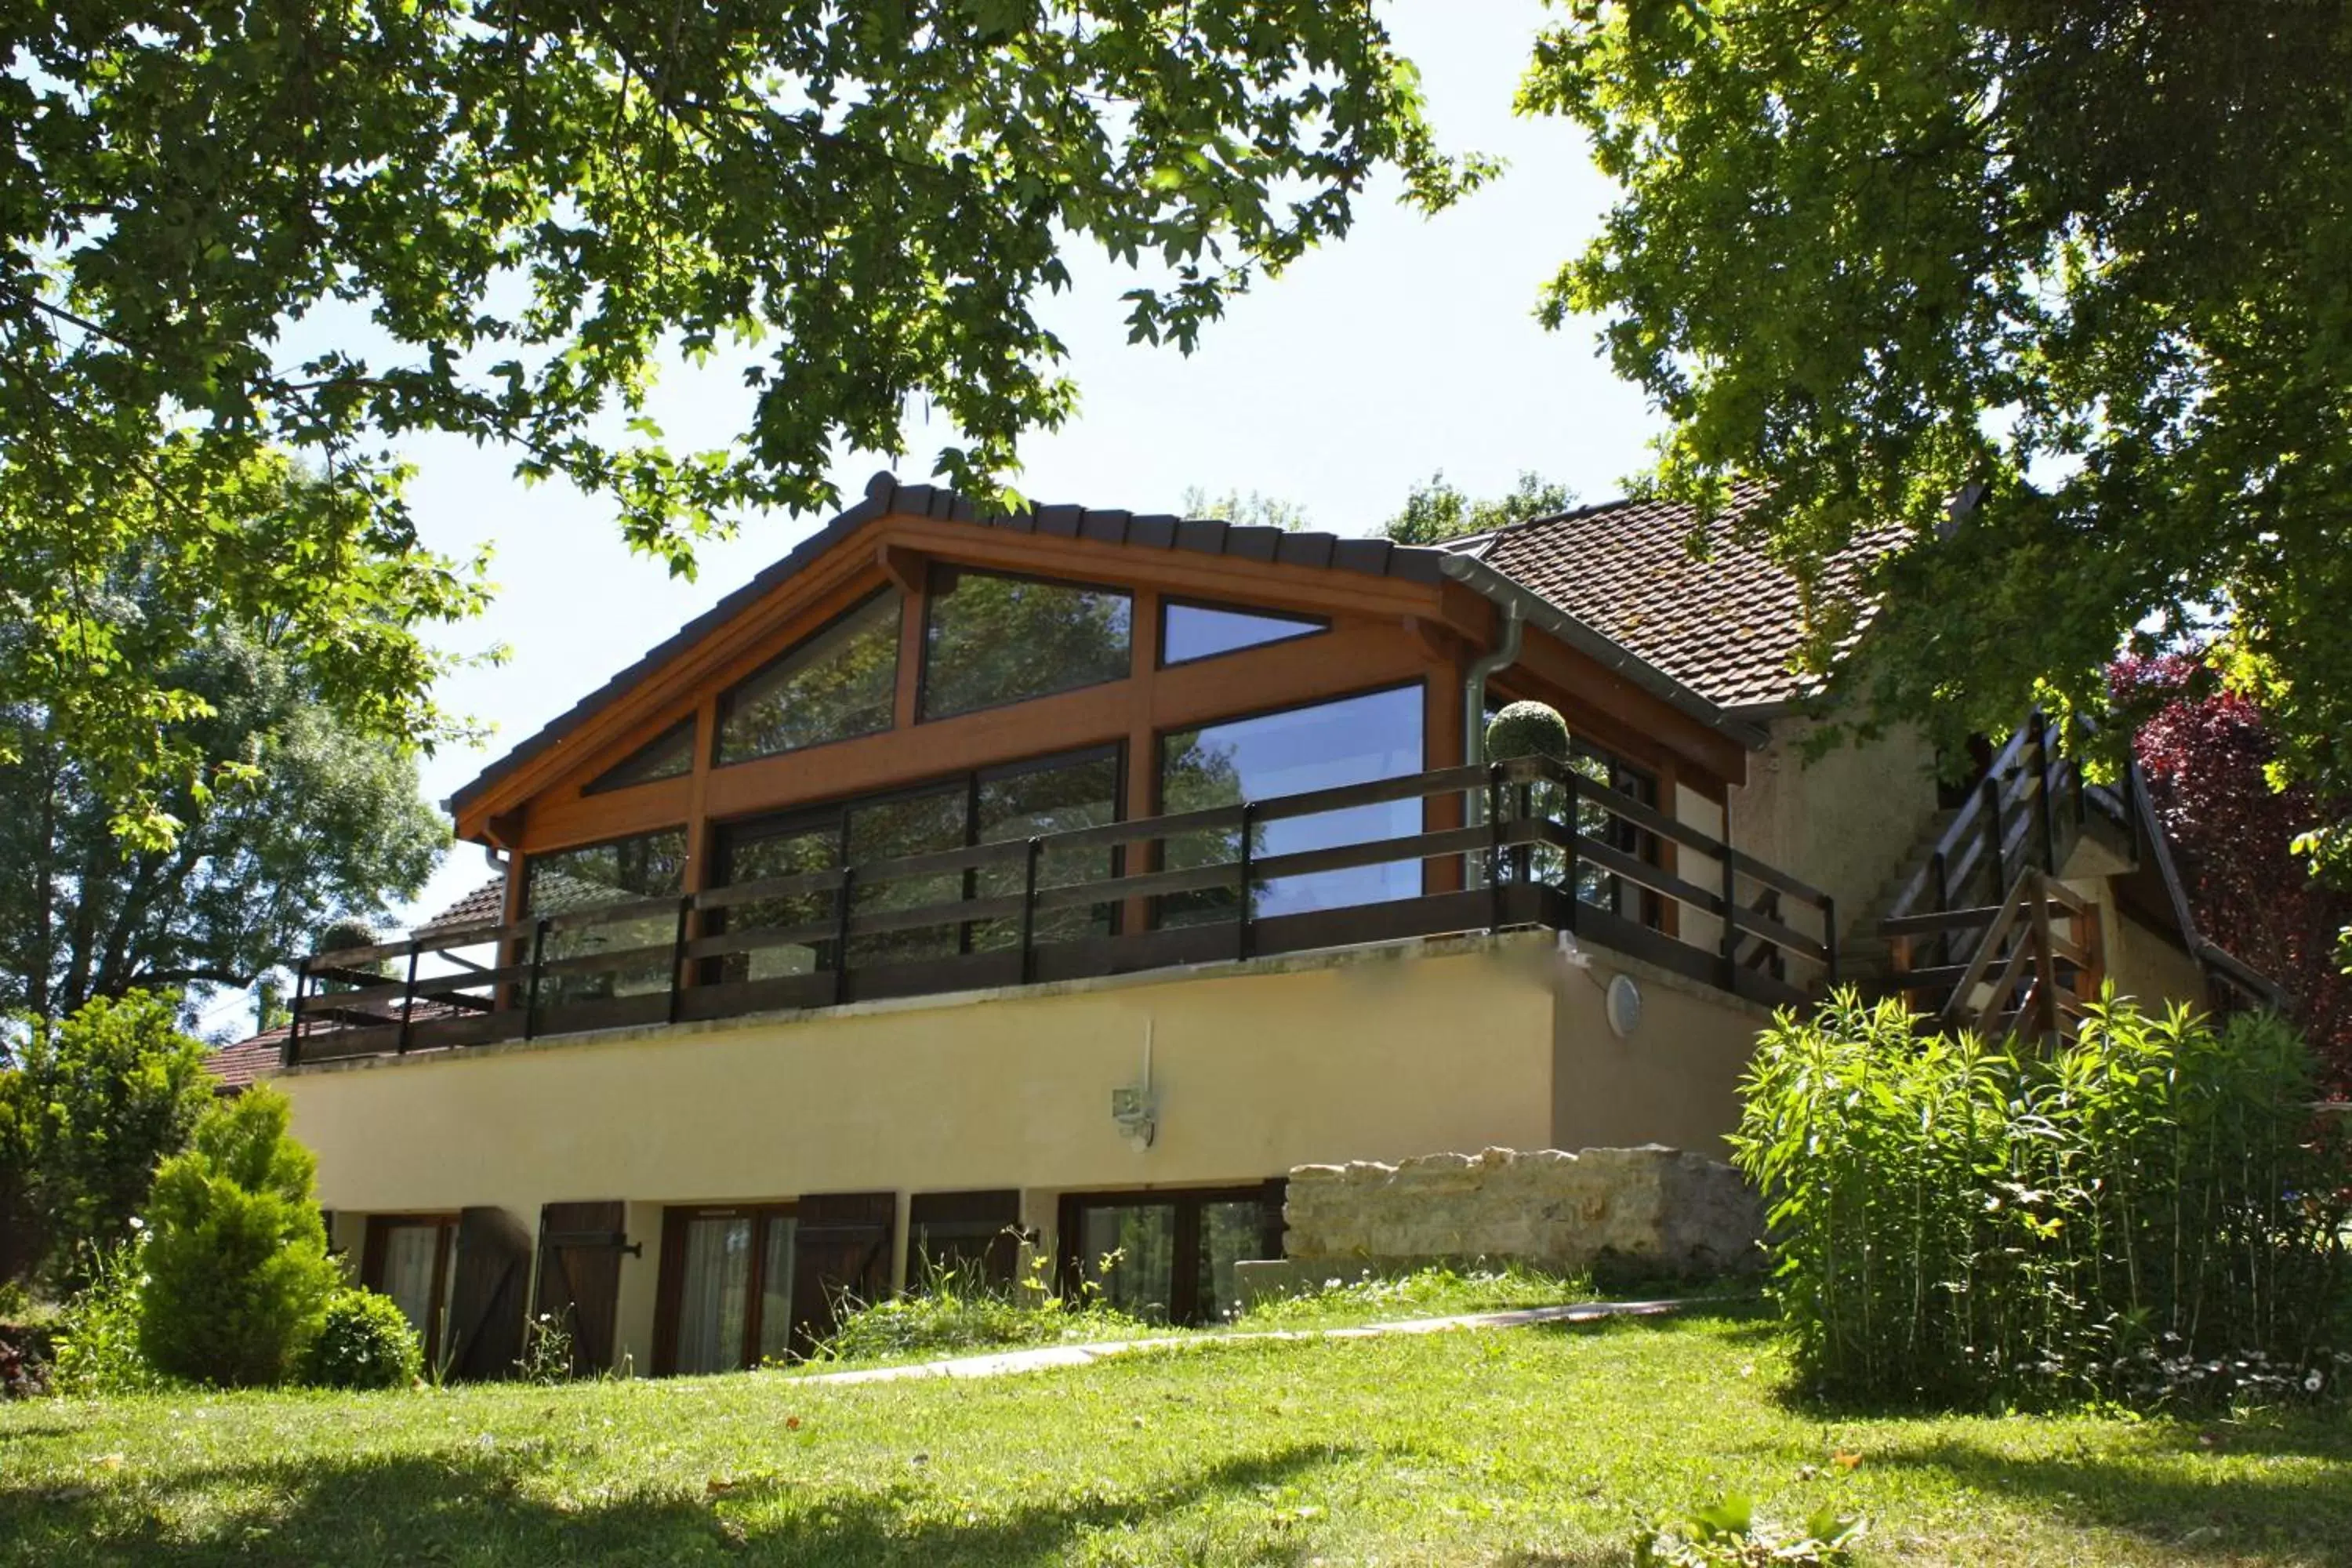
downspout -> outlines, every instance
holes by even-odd
[[[1466,766],[1483,761],[1486,683],[1493,675],[1517,663],[1522,647],[1525,621],[1522,607],[1514,602],[1504,606],[1501,638],[1496,647],[1472,662],[1465,676],[1463,744],[1462,760]],[[1465,826],[1475,826],[1486,819],[1487,791],[1475,786],[1465,793]],[[1479,886],[1484,870],[1475,855],[1465,855],[1465,887]]]

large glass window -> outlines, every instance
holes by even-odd
[[[1318,618],[1175,601],[1163,601],[1160,664],[1171,666],[1320,633],[1328,629],[1329,624]]]
[[[528,910],[532,918],[569,914],[648,899],[678,897],[684,886],[687,835],[679,827],[582,847],[527,857]],[[550,961],[644,949],[660,949],[626,960],[611,971],[547,975],[541,984],[541,1006],[667,991],[671,979],[667,949],[677,933],[674,911],[575,928],[550,931],[543,954]]]
[[[976,841],[982,844],[1044,837],[1110,823],[1118,819],[1120,765],[1116,748],[982,774],[975,792]],[[1041,854],[1037,881],[1040,891],[1107,879],[1114,874],[1114,851],[1110,847],[1066,848],[1047,846]],[[1104,904],[1044,910],[1034,916],[1033,942],[1042,943],[1109,933],[1116,906]],[[1025,872],[1018,863],[980,868],[975,876],[974,896],[986,899],[1019,894]],[[983,950],[1016,945],[1019,940],[1018,920],[976,922],[971,931],[973,948]]]
[[[692,772],[696,721],[690,717],[675,725],[585,785],[583,793],[593,794],[685,775]]]
[[[929,577],[921,713],[926,720],[940,718],[1126,678],[1130,672],[1131,597],[1127,592],[936,565]]]
[[[726,835],[725,883],[736,885],[1090,826],[1118,819],[1120,766],[1116,747],[963,775],[914,791],[736,826]],[[917,910],[1020,893],[1024,868],[1014,863],[856,884],[853,907],[861,914]],[[851,942],[850,965],[900,963],[1017,945],[1018,920],[950,921],[860,936]],[[720,967],[723,981],[763,980],[832,969],[835,942],[819,931],[804,940],[730,955]],[[821,891],[751,900],[724,911],[725,928],[741,931],[826,926],[835,919],[835,895]],[[1111,875],[1113,850],[1050,848],[1040,859],[1040,890],[1102,879]],[[1113,904],[1041,910],[1034,920],[1033,941],[1043,944],[1110,931]]]
[[[1212,1191],[1072,1194],[1063,1201],[1063,1239],[1066,1277],[1114,1307],[1148,1321],[1195,1324],[1230,1319],[1239,1309],[1238,1267],[1242,1262],[1281,1258],[1283,1184],[1276,1182],[1255,1187]]]
[[[1160,809],[1170,815],[1416,773],[1423,770],[1423,692],[1418,684],[1170,734],[1161,740]],[[1276,916],[1419,896],[1423,887],[1419,862],[1402,861],[1261,880],[1253,889],[1256,915]],[[1422,830],[1422,803],[1410,799],[1265,823],[1254,827],[1253,858],[1414,835]],[[1235,862],[1240,853],[1238,831],[1176,835],[1164,847],[1165,865],[1172,869]],[[1237,913],[1234,889],[1216,889],[1160,899],[1162,924],[1183,924],[1231,919]]]
[[[887,592],[862,604],[729,691],[720,700],[717,762],[725,764],[885,731],[892,724],[902,600],[896,592]]]
[[[854,867],[966,847],[969,843],[969,785],[961,781],[917,793],[850,806],[846,815],[846,862]],[[870,915],[919,910],[959,902],[964,895],[965,874],[960,870],[888,879],[865,879],[854,889],[855,912]],[[955,925],[930,924],[853,937],[850,944],[849,965],[914,961],[956,953],[961,936]]]

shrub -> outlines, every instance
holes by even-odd
[[[1565,763],[1570,755],[1570,735],[1565,721],[1557,710],[1538,701],[1517,701],[1505,706],[1488,721],[1485,739],[1488,762],[1497,762],[1538,755]]]
[[[53,1379],[58,1393],[96,1398],[151,1391],[165,1384],[142,1352],[139,1331],[140,1307],[144,1282],[145,1234],[135,1230],[131,1241],[111,1247],[93,1248],[79,1270],[89,1281],[67,1303],[59,1318],[54,1342]]]
[[[2336,1375],[2325,1346],[2343,1331],[2351,1279],[2343,1238],[2347,1164],[2334,1130],[2314,1127],[2309,1050],[2274,1016],[2235,1016],[2221,1026],[2179,1009],[2156,1018],[2126,1003],[2093,1005],[2075,1040],[2053,1051],[1966,1037],[1927,1037],[1896,1003],[1866,1008],[1844,992],[1809,1023],[1784,1015],[1761,1040],[1747,1078],[1735,1160],[1766,1194],[1777,1297],[1792,1331],[1799,1375],[1823,1393],[1964,1403],[2116,1397],[2145,1404],[2249,1385],[2317,1390]]]
[[[396,1303],[378,1291],[349,1287],[329,1298],[317,1337],[311,1342],[304,1361],[304,1382],[316,1385],[350,1391],[407,1387],[422,1375],[422,1342]]]
[[[867,1305],[845,1301],[834,1334],[817,1346],[813,1360],[867,1361],[1097,1341],[1150,1331],[1150,1324],[1101,1303],[1091,1291],[1074,1303],[1052,1293],[1045,1286],[1043,1258],[1034,1260],[1028,1278],[1015,1289],[989,1282],[975,1268],[926,1262],[921,1288],[904,1295]]]
[[[198,1122],[188,1152],[167,1162],[156,1175],[140,1321],[141,1348],[157,1369],[194,1381],[236,1386],[285,1382],[320,1328],[328,1300],[341,1281],[336,1266],[326,1257],[324,1234],[313,1194],[314,1159],[286,1134],[290,1106],[282,1095],[264,1085],[215,1106]]]
[[[19,1145],[24,1194],[42,1227],[59,1281],[70,1290],[87,1283],[85,1265],[127,1239],[132,1217],[144,1209],[158,1163],[183,1148],[196,1121],[213,1098],[201,1045],[180,1031],[173,1006],[159,995],[134,992],[121,998],[95,998],[59,1024],[33,1020],[15,1091],[17,1126],[12,1137],[0,1128],[0,1139]]]

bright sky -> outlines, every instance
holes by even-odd
[[[1192,356],[1124,342],[1121,271],[1091,257],[1071,257],[1077,286],[1052,305],[1084,402],[1065,430],[1030,442],[1017,486],[1034,500],[1172,512],[1185,490],[1259,492],[1303,505],[1312,528],[1361,534],[1395,511],[1411,486],[1439,470],[1471,494],[1499,493],[1528,468],[1601,500],[1642,462],[1655,423],[1640,396],[1600,363],[1591,323],[1548,334],[1532,319],[1538,287],[1596,231],[1611,195],[1570,126],[1514,117],[1511,99],[1545,9],[1534,0],[1407,0],[1384,6],[1402,48],[1421,66],[1433,119],[1447,146],[1502,155],[1512,165],[1498,183],[1432,221],[1381,196],[1362,207],[1354,233],[1237,304]],[[445,684],[446,705],[496,728],[488,746],[426,759],[422,781],[435,802],[820,525],[822,518],[754,519],[733,542],[704,548],[697,581],[672,581],[658,563],[628,554],[606,505],[554,484],[527,489],[511,478],[511,455],[440,439],[411,443],[413,505],[429,547],[459,555],[493,542],[499,596],[488,617],[447,639],[459,651],[503,641],[513,654],[503,667],[468,670]],[[740,382],[725,368],[680,369],[665,381],[656,412],[675,446],[718,445],[739,426]],[[478,848],[457,845],[405,921],[445,908],[488,875]],[[954,433],[915,423],[898,472],[909,483],[928,479],[929,457]],[[879,461],[845,463],[835,480],[853,501]]]

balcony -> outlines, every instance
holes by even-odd
[[[799,874],[313,955],[301,961],[285,1065],[470,1047],[508,1040],[1076,980],[1412,939],[1520,929],[1551,930],[1768,1005],[1800,1003],[1837,974],[1836,911],[1827,895],[1559,762],[1524,758]],[[1373,837],[1355,831],[1374,806],[1425,823],[1480,822]]]

